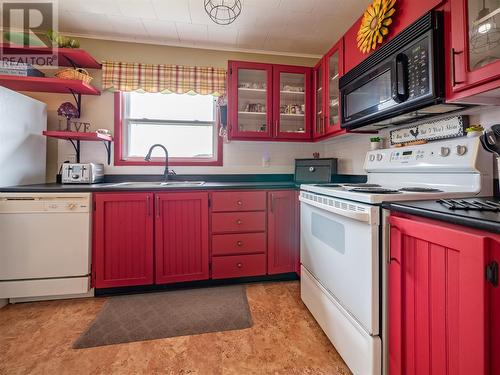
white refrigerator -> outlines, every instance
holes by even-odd
[[[46,163],[46,137],[41,134],[47,127],[47,108],[46,104],[14,91],[0,87],[0,187],[41,183],[45,183]]]

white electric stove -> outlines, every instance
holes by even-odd
[[[384,201],[425,200],[493,195],[493,158],[482,147],[478,138],[463,138],[415,146],[371,151],[366,154],[365,167],[368,176],[366,184],[319,184],[301,185],[301,295],[302,299],[352,371],[361,374],[386,374],[385,357],[386,338],[385,309],[386,269],[384,260],[388,253],[388,212],[379,206]]]

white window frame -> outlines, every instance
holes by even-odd
[[[139,119],[130,118],[130,93],[122,92],[122,125],[121,134],[122,160],[126,162],[129,161],[140,161],[144,158],[137,156],[129,156],[130,143],[131,141],[130,132],[132,124],[148,124],[163,125],[167,126],[172,125],[182,125],[182,124],[198,126],[204,126],[211,125],[213,129],[212,134],[212,157],[169,157],[169,165],[181,165],[185,163],[189,165],[196,165],[213,164],[219,162],[220,151],[219,144],[217,114],[216,112],[217,106],[216,107],[217,98],[213,96],[214,121],[191,121],[175,120],[147,119],[143,118]],[[164,162],[164,157],[152,157],[150,162]],[[176,95],[174,94],[161,94],[164,95]]]

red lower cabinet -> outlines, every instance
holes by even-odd
[[[99,193],[94,195],[95,204],[94,227],[94,257],[95,287],[102,288],[152,284],[154,280],[153,273],[153,193]]]
[[[266,258],[265,254],[252,254],[250,255],[239,255],[215,257],[212,260],[212,279],[218,279],[233,278],[265,275],[266,271]]]
[[[297,209],[297,192],[293,190],[268,192],[268,274],[276,274],[292,272],[296,272],[296,266],[299,255],[299,233],[297,229],[297,222],[298,218]]]
[[[209,279],[209,248],[208,203],[208,193],[203,192],[187,193],[160,193],[155,195],[155,280],[158,284]]]
[[[486,269],[492,262],[500,260],[500,236],[420,218],[390,216],[391,230],[388,303],[389,341],[389,371],[391,375],[406,374],[498,374],[498,338],[500,334],[498,322],[499,289],[486,279]],[[496,309],[496,317],[490,312]]]

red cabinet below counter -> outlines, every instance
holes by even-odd
[[[500,369],[498,356],[499,344],[496,338],[500,337],[499,315],[500,303],[500,289],[487,280],[487,268],[500,262],[500,236],[457,226],[420,218],[391,216],[388,310],[389,334],[389,371],[391,375],[414,373],[459,374],[499,374]]]
[[[187,193],[159,193],[155,195],[155,280],[156,284],[170,283],[187,281],[204,280],[209,278],[209,242],[208,203],[208,192],[189,192]]]
[[[269,205],[268,220],[268,275],[286,273],[295,271],[299,256],[299,247],[298,216],[297,191],[288,190],[284,191],[268,192]]]
[[[95,288],[105,288],[135,285],[146,285],[154,283],[153,258],[153,193],[96,193],[94,197],[95,210],[94,219],[94,260]]]
[[[266,254],[252,254],[250,255],[240,255],[230,256],[214,257],[212,260],[212,279],[218,279],[233,278],[257,276],[261,276],[266,274]]]

